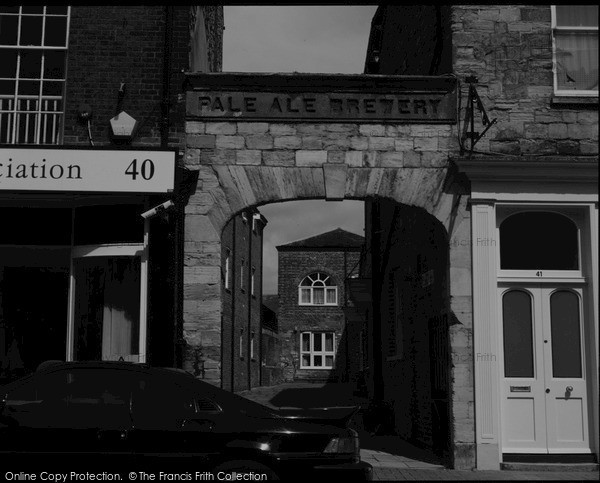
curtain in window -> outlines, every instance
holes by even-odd
[[[318,305],[324,304],[324,300],[325,290],[324,288],[313,288],[313,304],[320,304]]]
[[[556,58],[557,66],[558,88],[562,90],[598,90],[598,39],[597,34],[591,33],[570,33],[556,32]]]

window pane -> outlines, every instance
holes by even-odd
[[[587,33],[567,33],[557,32],[555,37],[556,39],[556,55],[558,88],[566,90],[598,90],[598,38],[597,34]]]
[[[317,334],[313,334],[313,351],[322,351],[322,334],[320,333],[315,333]]]
[[[0,49],[0,77],[5,78],[15,78],[16,76],[17,56],[17,52],[13,50],[4,50]]]
[[[44,44],[46,46],[66,46],[66,33],[67,29],[66,27],[67,17],[47,17],[46,20]]]
[[[310,286],[312,285],[312,281],[309,277],[305,277],[302,281],[300,285],[303,286]]]
[[[18,93],[22,95],[33,95],[38,96],[39,92],[40,82],[38,81],[20,81],[18,88]],[[26,108],[24,103],[21,103],[20,109],[30,110]]]
[[[22,9],[22,13],[33,14],[43,14],[43,6],[34,6],[28,5],[30,6],[23,6]]]
[[[314,356],[313,365],[315,367],[322,367],[323,365],[322,356],[318,355],[316,355]]]
[[[557,291],[552,295],[550,300],[551,310],[552,360],[554,377],[573,377],[578,378],[582,377],[581,357],[580,334],[579,300],[575,293],[567,291]]]
[[[309,350],[310,352],[310,334],[308,333],[303,333],[302,336],[302,351],[308,352]]]
[[[328,288],[327,290],[326,288],[327,302],[329,304],[334,304],[337,302],[336,297],[336,290],[332,288]]]
[[[500,227],[500,247],[501,269],[539,270],[543,269],[558,270],[575,270],[579,269],[578,258],[579,252],[577,227],[570,219],[565,216],[556,213],[538,212],[529,212],[512,215],[503,222]]]
[[[41,44],[42,25],[43,17],[35,16],[28,17],[24,15],[21,19],[21,28],[20,45],[27,46],[31,45],[40,46]]]
[[[310,355],[308,354],[303,354],[302,357],[302,367],[309,367],[310,365]]]
[[[328,367],[333,367],[333,356],[325,356],[325,366]]]
[[[9,81],[0,81],[0,95],[14,95],[15,85],[16,85],[14,79]],[[0,110],[9,110],[12,106],[12,99],[0,99]]]
[[[51,14],[66,15],[67,13],[67,7],[65,6],[47,6],[46,11],[47,14]]]
[[[325,336],[325,351],[327,351],[331,352],[334,350],[333,347],[333,333],[326,333]]]
[[[45,51],[44,68],[44,79],[64,79],[65,63],[65,51]]]
[[[598,5],[563,5],[561,6],[556,6],[557,26],[585,27],[592,26],[598,26]]]
[[[24,51],[21,55],[19,78],[26,78],[37,79],[41,77],[41,65],[42,51]]]
[[[19,7],[17,6],[0,6],[0,12],[5,13],[19,13]]]
[[[301,302],[306,304],[310,303],[310,289],[307,289],[303,288],[300,290]]]
[[[324,304],[324,289],[322,288],[314,288],[313,291],[313,304],[319,305]]]
[[[16,45],[17,40],[18,18],[17,16],[10,16],[0,15],[0,45]]]
[[[513,290],[506,293],[503,297],[503,325],[504,355],[505,377],[534,377],[533,360],[533,336],[532,321],[531,296],[523,291]]]
[[[54,82],[49,82],[47,81],[43,83],[42,94],[44,96],[62,96],[63,89],[63,85],[64,85],[62,81]]]

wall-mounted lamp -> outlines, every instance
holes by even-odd
[[[110,122],[112,133],[113,138],[119,140],[130,140],[133,138],[138,122],[132,117],[124,111],[122,111],[110,120]]]

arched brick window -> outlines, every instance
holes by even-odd
[[[299,305],[324,305],[333,306],[337,305],[337,287],[330,276],[321,272],[315,272],[305,277],[301,282],[299,286]]]

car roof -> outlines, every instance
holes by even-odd
[[[151,366],[146,363],[138,363],[119,361],[68,361],[51,360],[40,363],[35,373],[52,372],[62,369],[76,368],[95,369],[120,369],[130,371],[139,371],[167,375],[171,375],[176,374],[189,377],[196,379],[191,373],[182,369],[169,367],[159,367]]]

